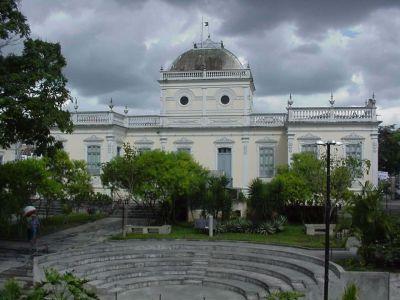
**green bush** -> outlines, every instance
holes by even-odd
[[[298,300],[304,297],[304,294],[300,292],[296,291],[278,291],[270,294],[266,299],[269,300]]]
[[[265,222],[255,225],[249,220],[243,218],[239,218],[228,221],[217,225],[216,229],[216,233],[253,233],[265,235],[273,234],[284,230],[284,226],[287,220],[285,216],[281,216],[281,215],[270,221]]]
[[[342,300],[358,300],[359,298],[359,290],[355,283],[349,283],[346,287],[343,295],[342,296]]]

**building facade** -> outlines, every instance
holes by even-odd
[[[343,145],[335,147],[334,154],[341,157],[354,156],[371,161],[371,171],[362,179],[377,184],[378,172],[378,123],[374,98],[369,100],[362,106],[336,107],[332,98],[327,107],[296,107],[290,97],[286,113],[253,113],[253,96],[255,89],[251,69],[242,65],[237,57],[225,48],[223,44],[213,42],[208,38],[202,43],[198,44],[178,57],[169,69],[160,71],[160,103],[161,107],[159,115],[130,115],[127,108],[124,114],[114,112],[112,104],[109,111],[76,111],[71,114],[75,126],[73,134],[64,134],[54,129],[53,134],[57,140],[62,142],[66,151],[70,154],[71,158],[85,160],[92,175],[95,185],[100,188],[100,163],[104,163],[121,154],[123,143],[128,142],[140,151],[159,149],[167,151],[189,151],[199,163],[210,170],[220,170],[232,179],[231,184],[234,188],[246,189],[252,179],[259,177],[269,181],[274,176],[277,166],[290,163],[292,154],[304,151],[310,151],[320,155],[323,150],[317,147],[316,140],[339,140]],[[16,159],[17,148],[0,152],[1,160],[6,161]]]

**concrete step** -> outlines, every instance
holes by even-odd
[[[164,277],[157,276],[145,278],[139,281],[133,281],[129,279],[120,281],[117,286],[111,287],[107,287],[111,293],[136,289],[145,288],[153,286],[168,285],[182,285],[187,284],[206,285],[220,288],[236,292],[244,296],[248,299],[259,299],[269,292],[251,283],[234,280],[229,280],[217,278],[204,278],[200,276],[172,276]]]

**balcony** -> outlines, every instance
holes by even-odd
[[[161,71],[161,76],[160,81],[177,80],[196,80],[219,79],[252,79],[252,75],[250,69],[232,69],[228,70],[220,70],[210,71],[206,70],[202,71]]]

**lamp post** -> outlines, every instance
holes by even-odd
[[[324,272],[325,270],[324,279],[324,300],[328,300],[329,275],[329,260],[330,238],[330,213],[331,209],[330,190],[330,154],[331,146],[343,144],[334,140],[328,141],[321,141],[321,140],[316,143],[317,145],[326,146],[327,150],[326,151],[326,163],[327,167],[326,171],[327,179],[326,195],[325,212],[325,257]]]

